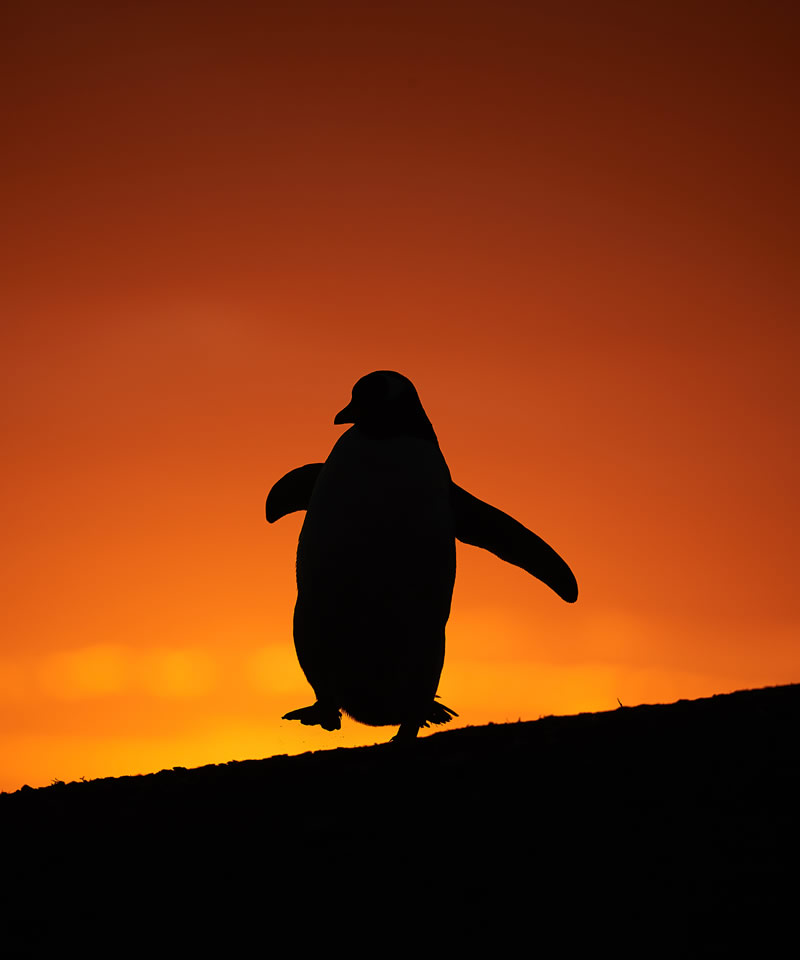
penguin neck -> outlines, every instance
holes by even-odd
[[[372,439],[389,439],[401,437],[411,437],[424,440],[432,443],[438,448],[438,440],[432,425],[423,411],[420,411],[418,415],[395,420],[387,417],[376,423],[359,422],[357,426],[359,430]]]

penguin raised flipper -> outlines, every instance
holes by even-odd
[[[324,465],[320,463],[312,463],[294,469],[281,478],[270,490],[266,502],[266,518],[268,522],[273,523],[284,516],[293,512],[307,510],[318,476]]]
[[[507,514],[475,497],[456,484],[452,484],[451,493],[455,523],[455,535],[458,540],[487,550],[510,564],[518,566],[547,585],[565,601],[571,603],[577,601],[578,591],[577,582],[569,566],[546,542]]]

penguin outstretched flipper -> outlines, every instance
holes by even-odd
[[[488,550],[503,560],[521,568],[547,585],[565,601],[571,603],[577,601],[578,589],[575,577],[568,565],[546,542],[510,516],[480,500],[453,483],[451,489],[451,500],[455,524],[455,537],[462,542]]]
[[[324,464],[320,463],[312,463],[292,470],[275,483],[269,492],[266,502],[266,518],[268,522],[273,523],[284,516],[290,513],[307,509],[313,489]]]

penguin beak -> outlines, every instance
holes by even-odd
[[[353,405],[352,402],[336,414],[333,422],[336,425],[355,423],[355,417],[352,409]]]

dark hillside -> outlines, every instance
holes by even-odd
[[[749,935],[764,942],[797,911],[800,684],[676,703],[440,733],[405,746],[390,744],[69,784],[0,795],[5,955],[37,956],[65,950],[82,954],[171,956],[297,953],[366,954],[536,951],[554,936],[566,951],[570,941],[617,949],[632,939],[644,956],[674,942],[682,955],[723,953]]]

